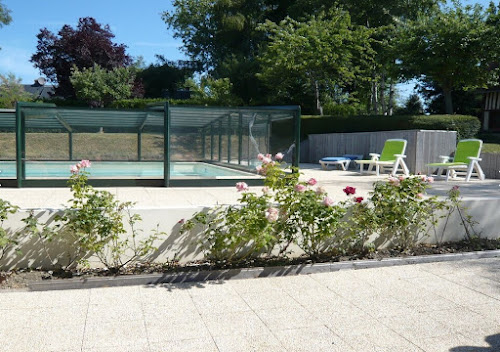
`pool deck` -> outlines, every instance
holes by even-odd
[[[272,352],[376,352],[488,352],[500,351],[500,259],[494,258],[453,262],[446,262],[279,277],[207,282],[40,292],[0,291],[1,340],[0,351],[103,352],[156,352],[165,351],[188,352]]]
[[[118,187],[116,188],[103,188],[115,194],[120,201],[131,201],[136,203],[135,207],[141,209],[150,208],[154,209],[163,208],[187,208],[203,206],[212,206],[218,204],[235,204],[240,196],[234,187],[173,188],[145,187]],[[357,196],[366,197],[371,190],[374,182],[387,179],[387,175],[378,176],[372,175],[361,175],[354,171],[322,170],[319,164],[301,164],[302,179],[306,180],[313,177],[318,181],[317,186],[323,186],[331,197],[337,200],[345,200],[346,196],[341,190],[347,186],[355,187]],[[7,200],[24,209],[35,208],[49,208],[56,209],[67,203],[71,196],[68,188],[0,188],[0,198]],[[444,195],[455,185],[459,186],[464,199],[485,200],[500,200],[500,180],[489,180],[481,181],[473,180],[467,183],[462,180],[454,180],[447,182],[443,180],[437,180],[428,193],[434,195]],[[256,192],[260,192],[262,187],[250,187]]]

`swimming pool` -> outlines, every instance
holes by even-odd
[[[91,177],[108,178],[163,178],[164,174],[163,161],[153,162],[99,161],[93,161],[91,167],[87,169]],[[255,177],[255,175],[245,172],[202,162],[172,162],[170,166],[170,176],[174,178],[214,178]],[[67,178],[71,175],[70,168],[76,162],[64,161],[27,161],[25,165],[26,173],[26,178]],[[16,178],[16,166],[14,161],[0,161],[0,178]]]

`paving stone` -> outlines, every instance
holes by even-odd
[[[218,352],[217,346],[212,338],[196,338],[194,339],[182,340],[168,341],[160,343],[152,343],[150,350],[152,352],[173,352],[171,351],[180,352]]]
[[[231,335],[215,336],[214,338],[219,352],[286,352],[286,350],[275,336],[270,333],[249,337],[247,336],[236,335],[230,336]]]
[[[135,320],[137,321],[116,322],[96,323],[95,325],[87,324],[84,335],[83,344],[83,349],[89,349],[113,347],[123,347],[121,346],[134,347],[145,346],[148,342],[146,332],[146,328],[143,320]]]
[[[278,330],[309,327],[322,325],[323,324],[305,309],[300,307],[298,308],[280,308],[255,311],[256,313],[269,329],[273,331]]]
[[[147,334],[149,342],[158,344],[164,342],[202,338],[209,338],[210,334],[200,315],[196,313],[194,314],[186,314],[188,313],[173,317],[156,317],[146,316],[145,319]]]
[[[277,337],[288,352],[308,352],[312,351],[319,352],[353,352],[355,350],[339,337],[323,326],[319,326],[317,327],[311,327],[296,329],[279,330],[275,332]]]
[[[269,333],[269,329],[257,315],[252,311],[246,311],[248,312],[243,312],[220,314],[216,314],[202,317],[205,324],[213,337],[220,336],[254,336],[263,335]]]
[[[284,291],[280,290],[270,290],[272,291],[253,292],[240,294],[241,298],[245,301],[252,310],[260,310],[278,308],[289,308],[300,307],[300,305],[294,298]],[[303,290],[298,292],[304,292]]]

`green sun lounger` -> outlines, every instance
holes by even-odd
[[[483,171],[479,164],[481,160],[480,155],[483,143],[482,140],[476,139],[467,139],[465,140],[461,140],[457,145],[455,155],[452,161],[450,156],[440,156],[441,160],[440,162],[427,164],[428,169],[428,173],[430,176],[432,170],[437,169],[437,176],[442,176],[443,171],[446,170],[446,182],[450,177],[454,178],[459,174],[465,174],[465,181],[468,182],[472,176],[477,176],[480,180],[484,180],[485,176]]]
[[[371,159],[369,160],[354,160],[360,167],[360,174],[367,172],[371,172],[375,166],[377,176],[379,176],[381,171],[383,172],[387,169],[391,169],[391,175],[396,175],[400,171],[407,176],[409,175],[409,171],[404,159],[407,155],[404,155],[407,143],[407,141],[403,139],[388,139],[385,143],[381,154],[370,153]],[[364,165],[368,165],[366,172],[364,169]]]

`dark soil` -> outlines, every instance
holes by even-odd
[[[131,275],[157,273],[168,273],[190,271],[215,270],[238,268],[266,267],[275,266],[310,264],[314,263],[347,261],[372,259],[377,260],[394,257],[403,257],[438,254],[457,253],[484,250],[491,250],[500,249],[500,239],[495,240],[483,239],[475,239],[471,241],[464,241],[434,245],[421,244],[409,250],[385,249],[360,254],[344,255],[323,255],[315,258],[303,256],[296,258],[271,257],[255,258],[249,258],[243,261],[233,262],[221,261],[217,262],[211,261],[200,261],[183,264],[177,262],[157,263],[137,263],[116,271],[105,269],[82,269],[75,271],[22,269],[6,272],[0,272],[0,289],[26,289],[29,283],[44,280],[60,280],[78,277],[101,277],[121,275]]]

